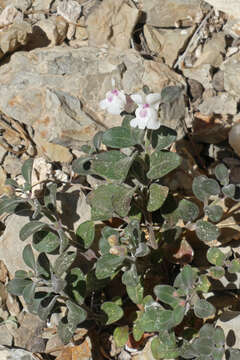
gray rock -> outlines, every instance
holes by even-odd
[[[198,108],[201,113],[207,115],[209,115],[213,113],[220,114],[226,114],[235,115],[237,112],[237,101],[234,99],[235,98],[227,93],[222,93],[222,94],[205,99],[199,106]]]
[[[129,6],[125,1],[121,0],[106,0],[103,2],[91,12],[86,21],[87,29],[88,33],[89,45],[94,46],[102,46],[115,47],[120,50],[124,50],[130,48],[130,41],[133,30],[137,22],[140,12],[138,9]]]
[[[146,23],[158,27],[177,27],[177,24],[181,24],[187,21],[188,26],[200,21],[202,17],[202,13],[199,0],[143,0],[143,11],[147,13]]]
[[[1,323],[0,330],[0,345],[12,346],[13,337],[9,332],[6,325],[2,325]],[[0,355],[1,357],[1,353],[0,351]]]
[[[212,81],[213,88],[217,91],[222,92],[224,91],[224,75],[223,71],[218,71],[218,72],[214,74]]]
[[[204,44],[202,51],[198,58],[194,64],[194,67],[198,67],[204,64],[209,64],[216,68],[220,66],[223,60],[223,54],[225,53],[225,49],[226,45],[225,36],[226,36],[224,32],[220,32],[218,33],[214,33],[210,39]]]
[[[212,68],[210,64],[204,64],[197,67],[185,68],[182,69],[184,76],[190,79],[196,80],[197,81],[202,84],[202,86],[206,89],[210,88],[212,87],[211,82],[212,78],[211,77],[211,68]]]
[[[204,0],[208,3],[217,9],[227,13],[228,14],[236,18],[240,18],[240,4],[238,0]]]
[[[19,349],[9,349],[2,346],[1,348],[0,346],[0,356],[1,360],[36,360],[36,358],[32,353],[25,350]]]
[[[231,94],[239,97],[240,95],[240,54],[235,54],[222,64],[220,68],[224,73],[224,85],[225,91],[229,92]]]
[[[216,326],[220,326],[223,330],[225,335],[226,342],[226,346],[227,348],[229,347],[240,348],[240,339],[239,335],[240,331],[239,325],[240,327],[240,312],[238,311],[225,311],[216,322]]]
[[[178,85],[185,88],[185,83],[182,77],[173,71],[165,64],[143,59],[135,50],[128,50],[124,52],[106,51],[91,47],[85,47],[78,49],[72,49],[68,47],[55,47],[53,48],[36,49],[29,52],[18,52],[13,54],[9,63],[0,67],[0,109],[7,115],[27,125],[32,126],[37,133],[47,141],[61,145],[78,148],[84,143],[90,141],[96,132],[105,128],[119,125],[122,120],[121,116],[107,114],[99,109],[99,101],[105,97],[106,92],[112,89],[112,79],[115,79],[117,88],[124,90],[128,94],[140,91],[145,84],[154,92],[160,92],[163,87],[170,85]]]
[[[9,5],[11,5],[23,11],[29,9],[32,4],[32,0],[0,0],[0,5],[3,9],[4,8]]]
[[[5,54],[9,52],[11,53],[12,52],[19,48],[21,45],[25,45],[27,43],[29,36],[32,32],[32,28],[30,24],[24,21],[21,23],[15,23],[12,25],[7,29],[3,29],[0,33],[0,47],[1,51],[0,58]]]

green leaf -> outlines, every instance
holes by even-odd
[[[77,326],[79,324],[86,320],[87,316],[87,314],[85,310],[83,308],[69,300],[67,300],[66,303],[68,310],[69,310],[68,313],[67,317],[68,321],[68,325],[71,329],[72,326],[73,328]]]
[[[240,350],[238,349],[234,349],[230,348],[229,350],[228,348],[228,351],[230,355],[229,360],[239,360],[240,358]]]
[[[232,184],[227,184],[229,185],[225,185],[222,189],[223,194],[228,197],[232,199],[234,199],[235,194],[236,190],[236,185]]]
[[[102,137],[104,132],[103,131],[99,131],[94,135],[93,140],[93,144],[96,150],[98,151],[100,148],[102,141]]]
[[[210,196],[208,193],[207,194],[203,187],[204,182],[208,179],[206,176],[202,175],[195,177],[193,181],[192,188],[194,194],[197,198],[203,202]]]
[[[39,252],[41,252],[50,253],[54,251],[58,248],[60,244],[60,240],[58,236],[54,233],[50,231],[37,231],[33,236],[33,243],[32,241],[33,248]]]
[[[199,213],[199,209],[197,205],[189,200],[184,199],[180,201],[178,207],[178,211],[180,215],[180,218],[182,218],[184,222],[192,222],[198,217]]]
[[[47,208],[51,210],[56,208],[56,200],[57,184],[55,183],[50,183],[46,185],[46,189],[44,195],[44,203]]]
[[[218,179],[222,186],[223,185],[228,185],[229,181],[229,173],[228,169],[225,165],[221,163],[216,166],[214,170],[216,178]]]
[[[94,190],[89,193],[87,199],[92,208],[91,209],[91,214],[92,220],[107,220],[113,216],[114,209],[113,208],[112,199],[115,194],[121,193],[123,186],[120,185],[110,184],[102,185],[101,185],[96,189]]]
[[[48,225],[39,221],[30,221],[30,222],[24,225],[20,231],[19,236],[22,241],[25,241],[28,237],[41,230],[47,227],[48,227]]]
[[[202,188],[209,196],[214,195],[218,195],[220,192],[220,187],[217,181],[213,179],[205,179],[202,184]]]
[[[149,198],[147,208],[148,211],[152,212],[158,210],[163,204],[167,197],[169,190],[170,189],[166,186],[159,185],[155,183],[154,183],[150,185],[149,190]]]
[[[110,254],[106,254],[99,258],[96,264],[96,277],[99,279],[104,279],[113,275],[117,269],[117,268],[121,266],[125,258],[124,256],[118,256]]]
[[[7,287],[7,291],[13,295],[21,296],[23,292],[25,287],[33,282],[32,281],[32,280],[24,278],[14,278],[14,279],[8,282]]]
[[[193,287],[194,284],[197,277],[197,272],[189,265],[185,265],[182,270],[181,273],[182,280],[184,284],[185,287],[189,289]]]
[[[128,340],[128,336],[129,330],[128,326],[121,326],[123,327],[119,327],[115,328],[113,335],[113,337],[117,347],[121,347],[125,345],[126,344]]]
[[[28,184],[31,184],[32,178],[32,173],[33,163],[34,159],[32,158],[30,158],[26,160],[23,165],[21,171],[23,177]]]
[[[122,276],[122,283],[127,286],[137,286],[140,281],[140,278],[137,273],[136,265],[134,264],[132,264],[130,269],[125,271]]]
[[[142,329],[146,332],[150,332],[161,331],[164,329],[169,330],[172,326],[172,311],[168,310],[162,310],[161,307],[155,306],[151,306],[147,308],[147,309],[143,314],[140,320],[140,324]]]
[[[24,203],[25,201],[24,199],[16,198],[9,198],[5,196],[0,199],[0,215],[4,214],[5,212],[8,213],[12,213],[16,210],[17,206],[21,203]]]
[[[86,295],[86,276],[79,267],[75,267],[77,268],[73,268],[67,273],[66,280],[68,286],[67,289],[72,295],[72,297],[79,305],[83,305],[84,299]]]
[[[131,188],[127,188],[123,186],[121,192],[117,193],[114,194],[112,198],[112,203],[114,211],[121,217],[123,217],[127,216],[129,212],[131,207],[131,203],[132,197],[135,191],[135,190]]]
[[[230,263],[229,267],[228,268],[228,272],[231,273],[240,273],[240,260],[239,258],[237,259],[233,259]]]
[[[168,332],[164,331],[164,332],[159,334],[159,336],[154,338],[151,343],[151,350],[153,355],[155,359],[159,359],[160,360],[164,358],[165,359],[170,359],[177,358],[180,354],[180,352],[178,348],[177,349],[176,341],[174,333],[168,334]]]
[[[85,175],[92,174],[92,168],[91,170],[92,164],[93,156],[83,156],[85,157],[81,157],[73,161],[72,168],[72,170],[76,173],[81,175]]]
[[[16,181],[10,178],[7,178],[5,182],[5,186],[6,185],[12,186],[11,187],[16,189],[20,188],[20,187]]]
[[[24,299],[27,304],[31,304],[33,303],[35,291],[37,284],[33,282],[30,283],[26,286],[25,287],[23,291],[22,295]]]
[[[103,255],[109,254],[110,247],[113,245],[117,245],[118,244],[119,236],[119,232],[111,227],[105,226],[102,231],[101,235],[102,235],[99,241],[99,248],[102,256]]]
[[[153,147],[159,149],[157,150],[162,150],[170,146],[176,139],[177,135],[176,131],[170,128],[163,126],[159,126],[161,127],[153,132],[152,133],[152,145]]]
[[[93,173],[103,177],[107,179],[114,180],[121,182],[123,182],[127,176],[129,170],[135,156],[129,157],[119,151],[113,150],[111,151],[103,152],[96,155],[92,161],[92,165],[91,169]]]
[[[225,274],[225,271],[223,267],[219,266],[213,266],[215,267],[210,267],[209,270],[209,275],[214,279],[220,280],[218,279],[222,278]]]
[[[59,277],[61,277],[64,272],[68,270],[68,269],[72,264],[76,258],[76,252],[70,251],[69,251],[61,254],[56,260],[54,264],[54,270],[55,274]]]
[[[213,248],[209,248],[207,252],[207,258],[210,263],[214,265],[221,266],[225,265],[224,264],[225,258],[225,254],[219,249],[215,247],[211,247]]]
[[[57,332],[63,344],[65,345],[69,344],[69,343],[73,336],[76,329],[76,325],[75,327],[71,327],[69,326],[67,321],[67,317],[64,318],[60,320],[57,328]]]
[[[185,303],[182,299],[183,305],[179,305],[175,307],[172,313],[172,326],[173,328],[180,324],[184,318],[185,312]]]
[[[47,278],[50,278],[51,266],[51,265],[48,258],[45,253],[40,253],[37,259],[36,264],[36,268],[38,276],[43,276]]]
[[[143,257],[149,254],[150,252],[150,250],[146,243],[142,242],[140,242],[136,250],[134,255],[137,257]]]
[[[171,152],[166,151],[162,151],[157,149],[150,156],[150,169],[147,174],[148,178],[151,179],[157,179],[162,177],[166,175],[175,169],[179,166],[180,166],[182,160],[180,156],[178,154]]]
[[[203,299],[198,299],[194,305],[194,313],[198,318],[202,318],[204,319],[209,317],[215,314],[215,308],[212,304],[207,301]]]
[[[181,87],[177,86],[168,86],[164,88],[163,89],[161,92],[161,102],[164,103],[171,103],[175,101],[181,96],[182,92],[183,91]]]
[[[58,295],[53,296],[53,294],[50,294],[50,295],[44,298],[41,302],[38,309],[38,316],[39,316],[41,320],[46,321],[51,312],[52,311],[58,297]]]
[[[211,286],[211,284],[209,280],[208,279],[207,275],[200,275],[199,280],[199,282],[196,288],[196,291],[201,291],[203,293],[207,293],[209,290]]]
[[[163,302],[169,305],[173,308],[179,305],[180,300],[177,293],[176,289],[174,287],[167,285],[158,285],[154,287],[154,292],[158,299]]]
[[[127,293],[130,299],[136,304],[141,304],[143,300],[143,296],[144,290],[140,282],[135,286],[126,286]]]
[[[209,242],[215,240],[219,237],[220,233],[220,231],[217,226],[214,225],[209,222],[201,220],[198,220],[196,223],[196,233],[199,239],[205,242]]]
[[[91,245],[94,240],[95,234],[95,225],[93,221],[86,221],[79,225],[76,231],[77,236],[79,236],[83,241],[85,250],[86,249],[88,249]]]
[[[114,148],[124,148],[133,146],[140,143],[140,140],[138,136],[139,133],[134,131],[135,130],[130,128],[124,127],[113,127],[104,132],[102,139],[103,144],[104,144],[109,147]]]
[[[204,208],[205,215],[207,215],[210,221],[215,222],[219,222],[221,219],[223,215],[223,211],[222,207],[221,207],[217,205],[210,205],[212,206],[208,206]]]
[[[101,305],[101,310],[105,312],[108,318],[106,324],[107,325],[109,325],[119,320],[123,315],[123,311],[121,307],[115,303],[113,302],[106,302]]]
[[[28,246],[27,244],[23,250],[23,254],[22,254],[24,262],[25,262],[25,264],[35,271],[35,265],[36,267],[35,259],[32,249],[31,245],[29,243]]]
[[[214,344],[211,338],[201,338],[201,337],[196,339],[192,346],[198,353],[198,354],[204,356],[202,357],[198,357],[199,360],[206,359],[206,355],[207,357],[212,352]]]

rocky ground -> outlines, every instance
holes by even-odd
[[[81,146],[89,142],[97,131],[121,124],[121,116],[107,114],[99,108],[99,102],[112,87],[112,81],[127,94],[138,92],[146,85],[154,92],[159,92],[168,85],[179,85],[183,90],[184,96],[161,113],[161,123],[178,130],[179,140],[187,135],[194,145],[189,147],[189,141],[183,141],[182,150],[190,162],[199,157],[204,160],[204,167],[221,160],[231,169],[231,181],[240,184],[240,147],[235,139],[231,141],[232,148],[228,145],[228,135],[231,128],[240,121],[239,105],[240,99],[240,2],[236,0],[52,0],[0,0],[0,195],[8,192],[5,182],[7,176],[21,181],[21,166],[28,157],[34,157],[34,174],[36,183],[51,177],[66,181],[71,175],[71,163],[81,152]],[[56,334],[48,332],[41,320],[24,311],[24,304],[6,293],[4,285],[17,269],[25,267],[20,256],[25,245],[16,238],[25,218],[14,216],[1,218],[2,235],[0,241],[0,299],[2,306],[0,310],[0,359],[54,359],[60,360],[95,359],[152,360],[148,344],[140,353],[120,352],[114,346],[106,351],[104,341],[100,344],[101,356],[93,357],[91,337],[84,337],[85,330],[79,333],[85,340],[73,349],[68,347],[64,348]],[[89,218],[89,208],[77,188],[72,187],[64,198],[65,216],[71,219],[75,210],[82,222]],[[233,327],[240,327],[235,317],[224,325],[226,333]],[[185,179],[181,185],[187,188],[192,186]],[[236,338],[235,347],[240,348],[240,338]],[[76,201],[73,210],[71,201]],[[78,225],[80,220],[76,220],[74,226]]]

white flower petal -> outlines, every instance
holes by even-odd
[[[133,118],[130,122],[130,126],[134,128],[136,128],[138,125],[138,119],[137,118]]]
[[[110,114],[118,115],[122,112],[122,108],[118,102],[114,101],[112,101],[112,102],[108,104],[107,109]]]
[[[127,101],[126,98],[126,96],[123,91],[119,91],[119,96],[118,94],[119,99],[121,99],[122,103],[123,101],[125,105]]]
[[[106,109],[107,107],[107,102],[105,98],[103,101],[102,99],[99,103],[100,108],[102,109]]]
[[[147,122],[145,118],[138,118],[138,125],[139,129],[145,129],[147,124]]]
[[[153,94],[148,94],[146,97],[146,102],[151,105],[153,105],[157,103],[160,103],[161,98],[161,94],[159,93],[151,93]]]
[[[140,105],[144,104],[144,100],[146,100],[141,96],[143,95],[137,94],[133,94],[130,96],[133,101],[137,104]]]
[[[160,121],[157,119],[155,119],[151,118],[147,123],[147,128],[150,129],[154,130],[158,129],[161,125]]]

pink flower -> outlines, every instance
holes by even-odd
[[[138,105],[138,107],[135,112],[136,117],[135,118],[131,120],[130,125],[135,128],[136,126],[140,129],[145,129],[145,128],[154,130],[159,128],[161,124],[158,118],[158,113],[157,111],[160,103],[161,95],[160,93],[154,93],[146,96],[143,96],[139,94],[135,94],[131,95],[131,99]]]
[[[103,100],[99,102],[101,109],[105,109],[111,114],[117,115],[121,113],[124,109],[126,104],[126,97],[123,91],[115,89],[111,91],[107,91],[106,98]]]

